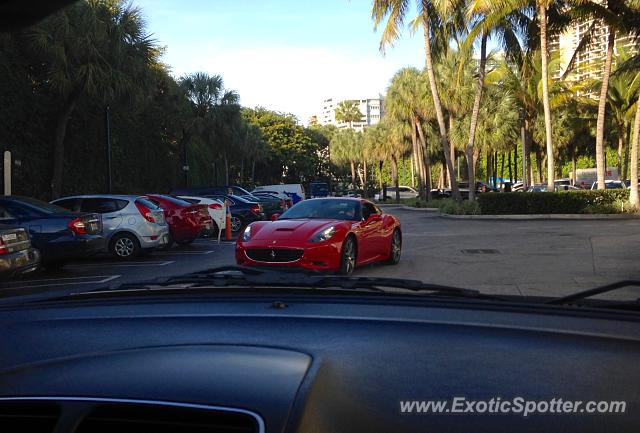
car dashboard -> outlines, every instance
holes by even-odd
[[[199,297],[143,297],[49,302],[0,307],[0,431],[69,432],[205,432],[458,432],[633,431],[640,425],[640,368],[640,322],[631,315],[594,314],[555,307],[498,306],[467,301],[428,300],[399,296],[256,295]],[[474,400],[518,397],[534,400],[627,401],[625,414],[552,414],[405,413],[400,406],[405,401],[449,400],[458,397]]]

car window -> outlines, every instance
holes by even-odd
[[[57,213],[65,213],[69,211],[62,207],[40,200],[28,197],[12,197],[12,200],[15,201],[17,208],[23,208],[26,213],[28,208],[30,215],[38,215],[38,212],[42,212],[50,214]],[[18,202],[21,205],[17,205]]]
[[[78,211],[77,207],[79,199],[75,198],[71,198],[67,199],[63,199],[55,201],[54,205],[62,207],[71,211]]]
[[[352,220],[357,221],[361,219],[361,215],[360,206],[358,200],[348,200],[350,199],[336,200],[312,199],[299,202],[281,215],[280,219],[323,219]]]
[[[157,202],[149,198],[145,197],[140,197],[136,199],[136,202],[142,205],[151,210],[156,210],[160,209],[160,208]]]
[[[83,198],[81,204],[80,209],[82,212],[103,213],[109,213],[114,212],[118,210],[116,203],[113,199],[109,198]]]
[[[0,205],[0,221],[13,220],[15,219],[15,216],[9,210],[6,206],[2,205]]]
[[[363,202],[365,203],[362,203],[362,218],[366,220],[367,219],[372,215],[374,214],[378,214],[380,212],[378,212],[373,204],[367,202]]]

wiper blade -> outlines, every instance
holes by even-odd
[[[239,287],[256,288],[291,288],[332,289],[377,292],[387,294],[401,294],[405,291],[439,296],[452,297],[494,299],[499,298],[489,295],[483,294],[476,290],[426,283],[416,280],[410,280],[393,278],[328,276],[320,274],[310,274],[299,272],[287,272],[232,266],[225,266],[174,277],[162,278],[146,282],[126,283],[114,289],[102,289],[72,294],[73,298],[94,295],[98,293],[139,292],[153,293],[158,291],[181,290],[194,290],[212,288]]]
[[[640,287],[640,280],[622,280],[610,284],[574,293],[563,297],[555,298],[547,302],[547,304],[558,305],[569,304],[601,294],[612,292],[627,287]],[[637,302],[636,300],[631,302]]]

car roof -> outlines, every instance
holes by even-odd
[[[125,195],[103,194],[91,194],[87,195],[75,195],[62,197],[54,201],[66,199],[89,198],[111,198],[116,199],[133,200],[147,196],[143,194],[139,195]]]

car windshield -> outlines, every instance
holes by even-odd
[[[44,201],[28,197],[15,197],[12,199],[19,203],[22,203],[32,208],[48,213],[68,213],[69,210],[57,205],[48,203]]]
[[[640,107],[640,6],[631,0],[549,1],[546,19],[532,2],[499,2],[395,0],[325,1],[52,0],[38,9],[23,1],[11,0],[20,14],[6,19],[13,6],[0,6],[0,47],[0,142],[3,152],[1,221],[27,231],[30,241],[21,245],[35,263],[37,273],[0,248],[0,295],[119,285],[225,265],[376,278],[402,278],[516,296],[558,296],[612,282],[638,279],[640,212],[638,139]],[[250,251],[275,246],[296,251],[295,259],[261,256]],[[631,297],[636,289],[624,289],[602,297]],[[93,226],[70,210],[99,218]]]
[[[281,215],[279,219],[321,219],[344,220],[358,220],[360,216],[359,209],[359,204],[357,200],[333,199],[331,200],[313,199],[298,203]]]

